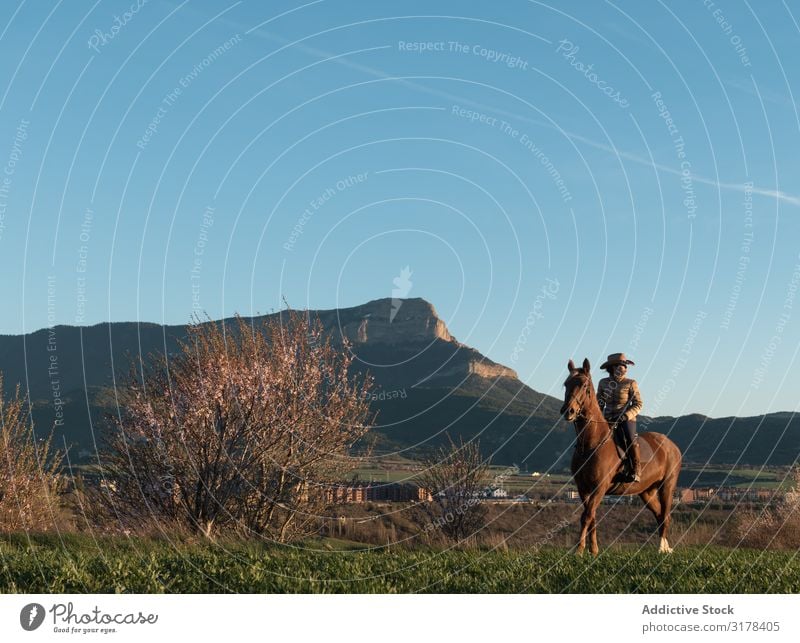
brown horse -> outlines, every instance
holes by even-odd
[[[581,520],[581,530],[577,553],[582,554],[585,549],[587,534],[591,537],[591,553],[597,556],[596,510],[605,495],[639,495],[658,522],[660,538],[659,552],[672,553],[667,538],[673,495],[681,466],[682,455],[677,446],[663,434],[646,431],[639,436],[641,454],[641,482],[622,482],[618,477],[622,462],[613,439],[610,426],[602,414],[591,378],[589,360],[585,359],[581,368],[576,368],[572,360],[568,362],[569,375],[565,382],[565,400],[560,412],[566,420],[574,422],[577,438],[571,468],[584,508]]]

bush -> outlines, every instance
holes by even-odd
[[[16,388],[14,398],[8,401],[4,399],[2,374],[0,376],[0,530],[6,531],[23,530],[44,530],[53,525],[59,511],[59,495],[64,484],[59,472],[63,455],[51,448],[52,435],[46,439],[37,439],[32,424],[29,405],[20,395],[20,387]]]
[[[174,357],[161,356],[132,376],[122,394],[121,415],[113,420],[102,462],[106,482],[95,498],[107,519],[134,530],[145,520],[183,526],[207,536],[222,529],[247,534],[260,534],[282,542],[316,531],[325,499],[322,487],[353,467],[349,449],[368,432],[371,422],[367,393],[372,380],[351,378],[347,373],[353,358],[346,345],[339,350],[324,336],[320,322],[311,323],[303,313],[288,311],[283,315],[266,318],[258,328],[237,317],[235,324],[193,323]]]
[[[788,473],[793,482],[792,488],[779,503],[765,508],[759,512],[744,512],[737,517],[734,526],[733,535],[736,542],[731,544],[762,549],[800,549],[800,466],[796,466]]]

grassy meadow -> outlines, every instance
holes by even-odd
[[[618,546],[603,550],[598,558],[576,556],[567,548],[557,547],[530,551],[478,549],[467,550],[376,548],[370,550],[332,539],[311,541],[297,547],[235,542],[226,543],[176,542],[155,539],[115,537],[92,538],[84,535],[34,536],[20,534],[0,537],[0,590],[4,593],[487,593],[800,593],[800,557],[796,553],[715,547],[684,547],[669,555],[659,555],[653,547]]]

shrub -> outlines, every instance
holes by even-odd
[[[800,549],[800,466],[794,466],[788,475],[792,478],[792,489],[786,493],[781,501],[774,505],[768,506],[759,512],[744,512],[738,516],[735,522],[733,533],[736,544],[761,549]]]
[[[283,542],[315,531],[325,497],[320,488],[353,466],[349,449],[368,432],[371,422],[367,393],[372,380],[351,378],[348,371],[353,358],[346,345],[335,348],[318,321],[312,324],[304,314],[290,310],[252,327],[238,316],[234,324],[193,323],[174,357],[161,356],[132,376],[122,394],[121,413],[113,422],[103,460],[106,483],[98,498],[107,516],[132,529],[145,518],[186,526],[207,536],[220,529],[259,534]]]
[[[20,395],[20,387],[16,387],[14,397],[8,401],[4,400],[3,379],[0,374],[0,530],[6,531],[23,530],[43,530],[52,525],[59,509],[59,495],[63,487],[63,481],[59,472],[63,454],[51,448],[52,434],[47,439],[36,439],[32,423],[29,404]]]

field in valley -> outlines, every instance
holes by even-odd
[[[355,544],[331,539],[312,541],[297,548],[248,543],[194,543],[124,537],[48,536],[29,537],[23,534],[0,537],[0,592],[57,593],[296,593],[334,592],[339,593],[685,593],[800,593],[800,557],[796,553],[694,546],[677,549],[673,555],[659,555],[652,546],[620,545],[604,550],[596,560],[589,555],[578,557],[565,547],[502,551],[487,549],[455,550],[424,548],[379,547],[368,550]]]

